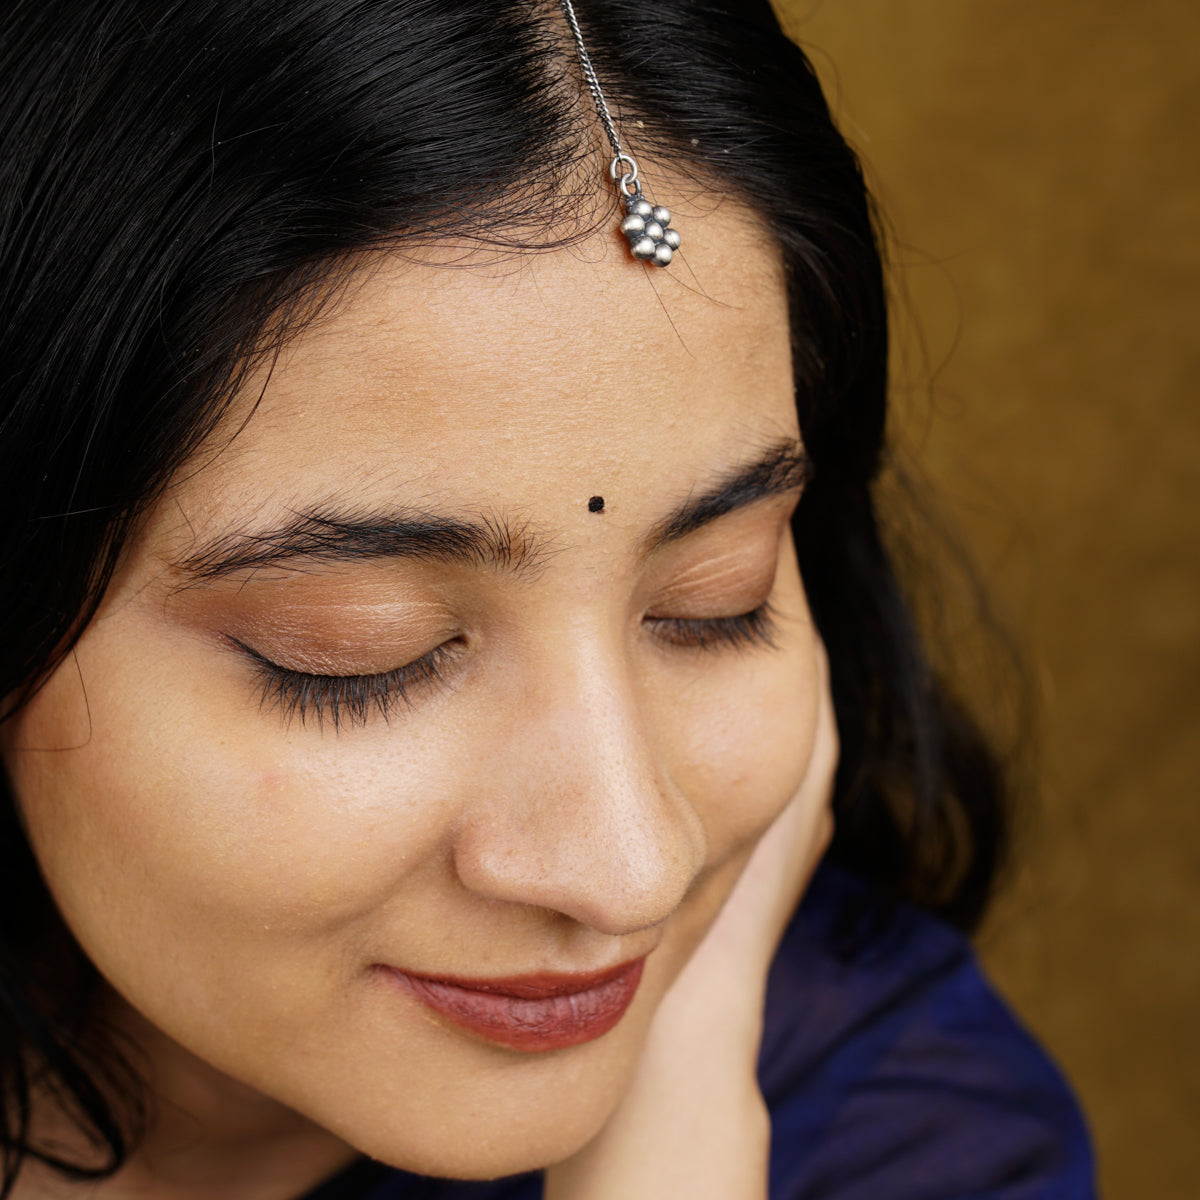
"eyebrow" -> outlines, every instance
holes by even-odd
[[[326,508],[296,513],[280,527],[259,531],[238,531],[218,537],[173,565],[192,583],[209,582],[244,571],[309,562],[346,562],[399,558],[516,572],[541,564],[550,550],[527,523],[517,524],[495,514],[473,519],[454,517],[418,508],[362,513]],[[709,489],[691,496],[651,529],[642,546],[645,553],[684,537],[724,515],[764,499],[802,488],[810,474],[809,460],[797,440],[777,443],[753,462],[733,470]]]
[[[270,530],[226,534],[175,564],[176,569],[195,582],[207,582],[248,570],[306,562],[346,562],[401,558],[518,571],[540,562],[544,555],[529,528],[492,515],[469,521],[417,508],[394,509],[387,512],[357,513],[330,508],[296,513],[285,524]]]
[[[722,516],[762,500],[783,495],[803,488],[811,476],[811,462],[799,441],[791,439],[775,444],[757,459],[732,471],[707,490],[691,496],[667,517],[655,525],[645,542],[648,551],[667,543],[679,540]]]

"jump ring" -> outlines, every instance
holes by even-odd
[[[618,175],[621,174],[621,183],[623,187],[629,184],[637,185],[638,175],[638,169],[635,160],[630,156],[622,152],[617,154],[613,159],[610,165],[610,176],[615,183],[618,179]],[[629,169],[622,172],[622,164]]]

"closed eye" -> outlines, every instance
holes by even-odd
[[[739,615],[708,618],[647,617],[646,620],[656,638],[670,645],[701,650],[738,649],[753,646],[775,646],[776,626],[770,604],[765,602],[752,611]]]
[[[303,727],[312,719],[320,729],[327,721],[335,728],[363,726],[375,715],[387,721],[399,711],[409,709],[423,693],[444,682],[445,671],[455,657],[456,639],[439,644],[421,657],[385,672],[347,675],[307,672],[280,665],[236,638],[229,640],[252,661],[261,708],[278,710],[286,724],[297,719]],[[690,618],[646,616],[645,621],[655,638],[668,646],[705,651],[775,645],[776,628],[770,604],[766,602],[744,614],[706,618]]]
[[[386,721],[399,710],[409,708],[422,693],[443,682],[445,669],[454,657],[453,641],[440,644],[416,660],[385,672],[345,675],[304,672],[278,664],[236,639],[230,639],[253,663],[262,708],[279,710],[286,724],[297,718],[303,726],[312,718],[320,728],[328,720],[336,730],[344,724],[362,727],[374,714]]]

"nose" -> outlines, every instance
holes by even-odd
[[[705,832],[698,813],[676,789],[656,750],[657,742],[631,679],[624,675],[616,655],[593,654],[588,662],[579,654],[569,668],[560,662],[507,697],[502,728],[495,730],[497,752],[475,800],[464,814],[454,846],[454,863],[460,882],[473,892],[488,899],[552,910],[610,936],[630,933],[659,924],[678,906],[705,861]]]

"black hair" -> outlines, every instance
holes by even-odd
[[[550,0],[8,0],[0,29],[0,457],[6,516],[0,527],[0,696],[10,715],[63,659],[96,609],[131,528],[221,416],[250,367],[305,325],[344,266],[365,251],[451,235],[521,250],[576,237],[596,216],[594,173],[605,156],[557,5]],[[811,608],[829,652],[842,755],[836,786],[834,858],[871,879],[882,894],[923,905],[965,928],[980,919],[1001,857],[1007,828],[1002,773],[982,734],[931,667],[883,540],[873,489],[884,462],[887,373],[887,307],[879,241],[858,160],[834,126],[811,64],[783,34],[765,0],[580,0],[577,11],[594,64],[634,151],[670,164],[704,189],[749,205],[782,248],[788,285],[799,419],[814,471],[793,527]],[[56,1163],[64,1171],[105,1174],[122,1163],[130,1141],[113,1060],[99,1051],[87,1014],[90,968],[59,928],[6,784],[0,780],[0,1127],[6,1195],[25,1154],[53,1160],[29,1135],[32,1090],[55,1094],[98,1150],[97,1164]],[[71,978],[70,1000],[45,980]]]

